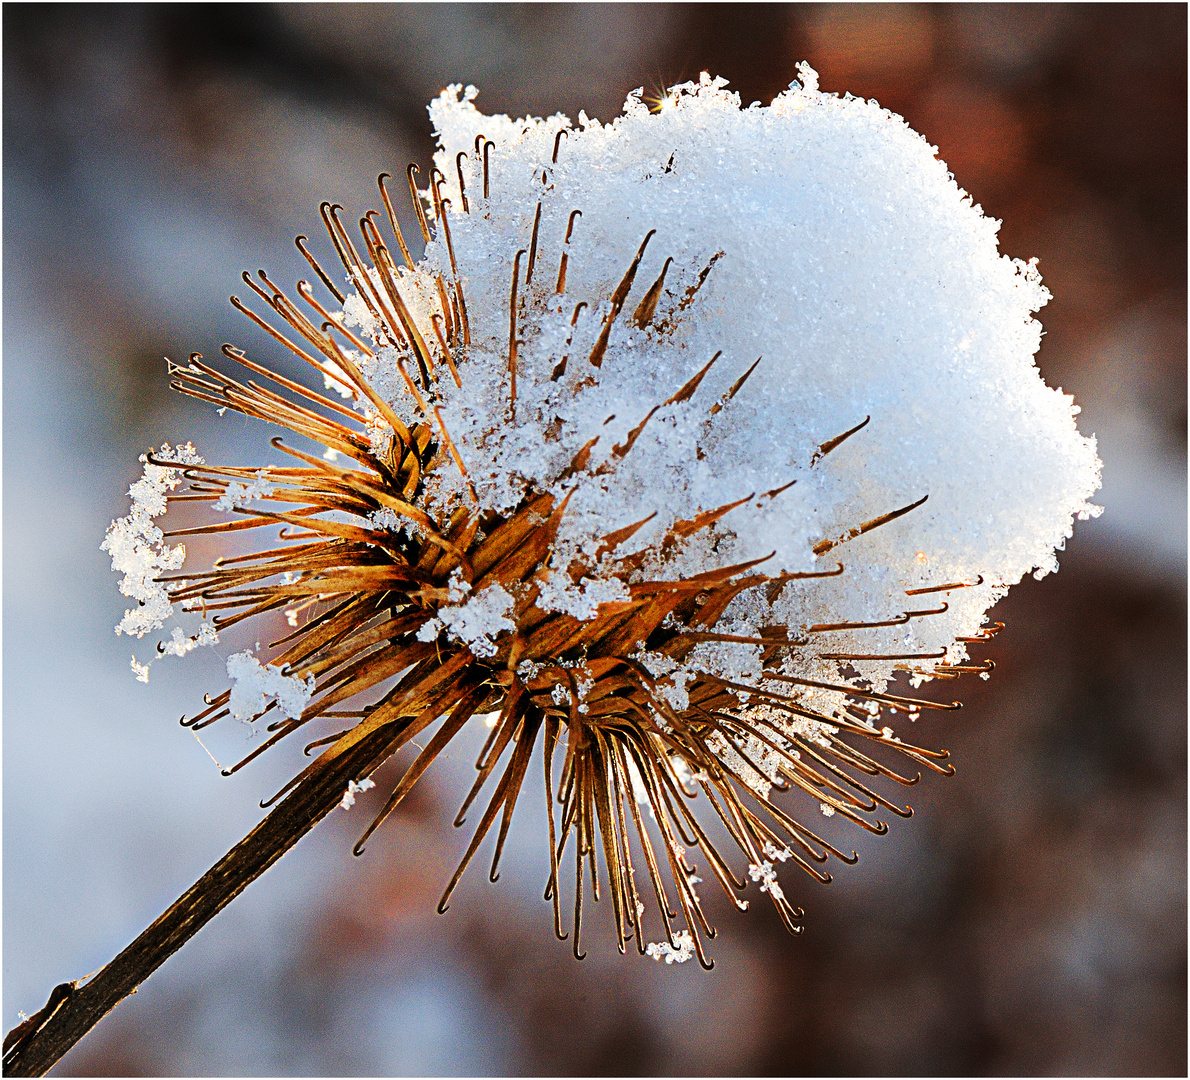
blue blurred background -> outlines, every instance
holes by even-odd
[[[99,545],[149,447],[193,437],[210,461],[265,462],[266,430],[169,395],[163,358],[261,340],[226,304],[243,268],[303,276],[293,234],[314,234],[318,201],[332,197],[356,213],[376,204],[374,177],[432,154],[425,104],[449,81],[475,82],[485,111],[614,117],[628,91],[719,73],[748,101],[768,102],[808,59],[826,89],[876,98],[924,133],[1001,229],[1004,252],[1036,257],[1052,292],[1039,364],[1048,381],[1075,394],[1105,463],[1104,516],[1079,525],[1058,576],[1023,583],[993,613],[1009,625],[991,649],[996,676],[963,688],[967,709],[921,735],[953,751],[959,772],[913,790],[916,816],[873,844],[828,889],[789,880],[807,914],[805,935],[789,939],[765,904],[744,915],[719,909],[714,973],[621,957],[596,937],[582,965],[552,936],[535,791],[520,814],[501,882],[473,873],[444,919],[433,905],[467,837],[449,827],[474,759],[458,750],[356,860],[349,850],[381,792],[327,821],[127,1000],[58,1066],[60,1075],[579,1074],[1184,1074],[1186,1070],[1186,9],[1183,5],[4,5],[4,50],[4,955],[3,1028],[42,1005],[52,985],[103,965],[261,817],[259,806],[295,766],[282,752],[226,780],[177,718],[226,681],[218,655],[155,664],[148,688],[132,681],[129,642],[111,633],[125,606]],[[235,728],[208,743],[216,757],[244,752]]]

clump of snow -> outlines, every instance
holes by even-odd
[[[514,607],[515,600],[500,584],[492,584],[461,604],[442,607],[438,612],[438,618],[451,637],[465,643],[477,658],[493,656],[497,650],[493,639],[502,632],[515,630],[516,626],[509,617]],[[427,631],[424,626],[417,636],[422,640],[433,640],[421,636]]]
[[[375,783],[370,778],[366,778],[357,783],[354,781],[350,781],[339,805],[342,810],[350,810],[355,802],[355,798],[357,794],[375,787]]]
[[[163,584],[153,580],[163,573],[180,569],[185,561],[185,547],[181,544],[171,547],[164,542],[164,533],[152,521],[167,511],[166,493],[175,489],[181,481],[181,466],[204,464],[190,442],[174,448],[167,443],[153,456],[158,460],[178,463],[179,468],[149,464],[147,455],[141,455],[140,460],[144,465],[142,479],[130,486],[131,508],[128,516],[111,523],[100,548],[111,555],[112,569],[124,575],[119,586],[121,593],[136,600],[139,607],[127,610],[116,628],[116,634],[128,634],[140,638],[150,631],[162,627],[173,611]],[[142,680],[140,668],[135,668],[139,680],[147,682],[147,670]]]
[[[251,651],[246,650],[228,657],[227,672],[232,682],[229,709],[235,719],[250,720],[264,711],[270,698],[275,698],[278,707],[285,717],[298,719],[314,692],[315,678],[309,675],[305,680],[284,674],[276,667],[261,664]]]
[[[811,719],[773,713],[772,717],[788,735],[798,735],[813,743],[828,749],[831,745],[829,737],[837,732],[837,728],[829,724]]]
[[[159,643],[158,650],[163,655],[185,656],[196,648],[204,646],[212,646],[218,643],[218,636],[213,623],[209,620],[201,623],[198,633],[192,637],[187,637],[181,627],[175,627],[172,632],[171,641]]]
[[[375,319],[365,302],[356,294],[352,292],[346,299],[343,305],[344,322],[349,326],[359,327],[366,332],[372,330],[376,324]]]
[[[369,515],[369,522],[374,529],[394,532],[405,531],[407,535],[413,535],[413,527],[411,522],[403,518],[390,508],[382,507]]]
[[[771,862],[765,860],[757,864],[749,864],[748,870],[751,880],[759,882],[760,891],[767,892],[776,899],[782,899],[784,894],[777,880],[776,873]]]
[[[683,930],[676,933],[673,938],[676,947],[668,942],[650,943],[645,948],[646,955],[656,960],[664,959],[667,965],[675,963],[683,964],[694,955],[694,943],[689,931]]]
[[[443,627],[442,621],[436,618],[430,618],[417,630],[416,635],[417,640],[424,642],[431,642],[437,638]]]
[[[547,611],[557,611],[566,613],[581,621],[588,621],[596,617],[599,605],[630,600],[630,595],[624,583],[616,579],[584,578],[579,585],[575,585],[567,574],[553,570],[541,583],[537,606]]]
[[[447,584],[448,597],[451,602],[457,604],[471,591],[471,584],[463,578],[461,568],[455,568],[448,577]]]
[[[741,739],[738,746],[734,746],[716,729],[706,740],[707,746],[745,785],[762,798],[766,798],[772,786],[773,781],[777,779],[782,762],[781,756],[766,742],[750,734],[745,739]]]
[[[783,862],[792,857],[792,851],[787,847],[779,848],[767,840],[762,847],[767,859]]]
[[[278,486],[267,479],[267,470],[262,469],[256,471],[256,478],[248,484],[243,484],[233,481],[228,484],[223,494],[214,504],[215,509],[227,512],[237,508],[242,508],[252,501],[265,498],[273,494]]]

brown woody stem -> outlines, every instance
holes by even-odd
[[[305,835],[341,801],[348,782],[366,776],[387,757],[404,724],[380,728],[303,781],[280,804],[127,947],[83,986],[65,982],[56,987],[44,1008],[5,1036],[3,1071],[5,1076],[42,1076],[124,998],[130,994],[190,938]]]

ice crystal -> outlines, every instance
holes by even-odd
[[[758,864],[749,864],[749,876],[754,882],[758,882],[760,891],[769,893],[776,899],[781,899],[784,895],[778,882],[776,872],[771,862],[765,860]]]
[[[175,489],[181,481],[180,469],[170,464],[191,465],[204,463],[189,442],[175,448],[165,443],[155,456],[155,463],[150,463],[147,454],[139,458],[144,465],[142,479],[133,484],[129,491],[132,503],[129,515],[112,523],[100,548],[111,555],[112,569],[124,574],[119,586],[121,593],[136,600],[139,607],[127,610],[115,632],[142,638],[146,633],[163,625],[173,609],[165,587],[157,580],[162,572],[179,569],[185,561],[185,548],[181,544],[171,547],[164,543],[163,531],[153,524],[153,519],[165,513],[167,508],[166,493]]]
[[[277,485],[267,480],[267,470],[258,470],[255,479],[247,485],[234,482],[230,483],[214,505],[216,510],[227,511],[243,507],[255,500],[266,498],[276,490]]]
[[[248,720],[262,714],[268,706],[268,699],[273,698],[283,715],[292,719],[300,717],[314,690],[315,681],[312,675],[304,680],[286,675],[273,665],[263,665],[249,650],[231,655],[227,661],[227,674],[232,683],[229,707],[233,718]]]
[[[514,598],[498,584],[494,584],[459,605],[438,608],[438,619],[453,639],[466,643],[476,657],[483,658],[495,655],[496,649],[493,639],[502,632],[516,631],[516,625],[509,617],[514,605]]]
[[[646,955],[656,960],[664,959],[666,964],[684,963],[694,955],[694,943],[689,931],[679,931],[674,937],[674,945],[668,942],[650,943],[645,948]]]
[[[339,804],[340,808],[344,810],[350,810],[355,802],[355,798],[357,794],[375,787],[375,783],[369,778],[364,778],[358,784],[354,781],[349,781],[348,786]]]

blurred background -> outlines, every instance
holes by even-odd
[[[262,266],[289,280],[307,273],[291,238],[312,228],[323,196],[359,212],[375,203],[375,175],[432,155],[425,105],[448,81],[476,83],[484,111],[615,117],[628,91],[721,73],[744,100],[769,102],[808,59],[825,89],[876,98],[922,131],[1001,230],[1005,253],[1037,258],[1053,294],[1038,362],[1048,382],[1075,394],[1105,463],[1102,518],[1079,524],[1059,575],[1023,583],[992,613],[1009,627],[986,652],[999,666],[991,682],[963,686],[964,712],[919,724],[923,741],[951,749],[959,774],[926,779],[911,795],[917,815],[875,842],[826,889],[787,876],[786,890],[807,909],[805,934],[789,939],[765,903],[742,915],[716,907],[715,972],[619,957],[597,934],[582,965],[551,934],[537,792],[528,794],[499,885],[473,870],[445,918],[433,906],[467,837],[449,827],[475,756],[461,750],[435,772],[358,860],[349,851],[376,799],[335,814],[127,1000],[57,1067],[60,1075],[547,1074],[1183,1074],[1186,1063],[1186,8],[1181,5],[250,5],[8,5],[3,14],[4,881],[3,1029],[43,1004],[52,985],[103,965],[263,815],[258,806],[294,768],[282,752],[227,780],[176,719],[226,680],[215,654],[161,662],[145,688],[129,672],[130,642],[111,633],[125,606],[99,544],[150,446],[193,438],[210,461],[266,462],[266,430],[169,394],[163,358],[261,340],[226,304],[242,270]],[[235,729],[208,744],[216,757],[244,751]]]

